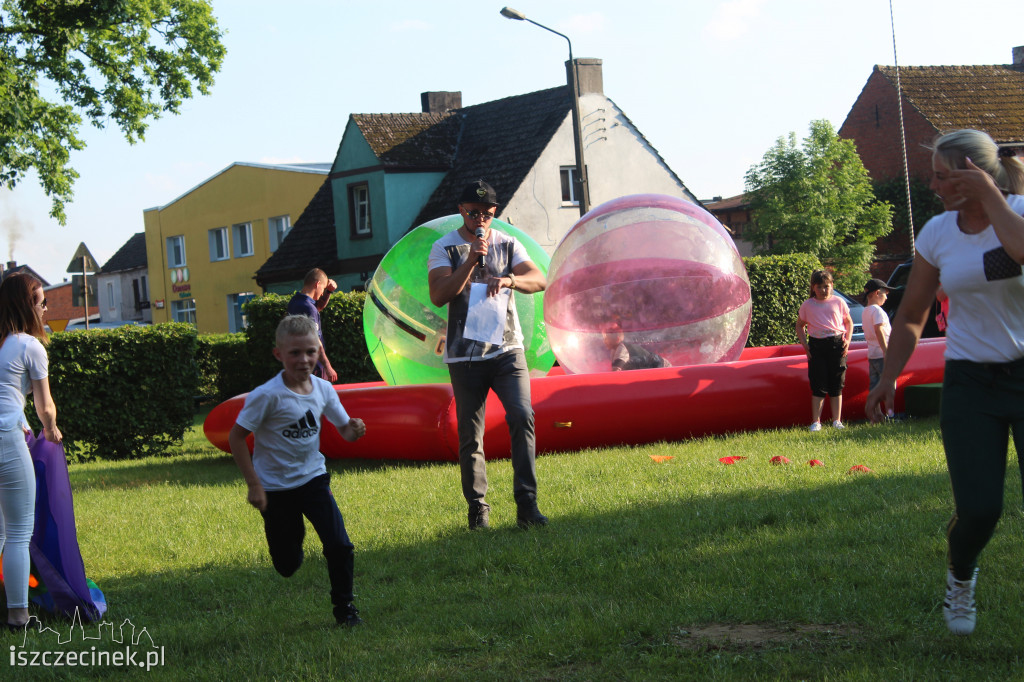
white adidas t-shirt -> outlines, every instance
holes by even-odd
[[[314,388],[309,395],[297,394],[286,387],[280,374],[255,389],[248,395],[236,421],[238,425],[254,433],[255,443],[253,458],[254,469],[264,489],[269,491],[293,489],[326,472],[325,460],[319,449],[322,420],[325,415],[339,429],[348,424],[349,418],[332,384],[317,377],[310,377]]]

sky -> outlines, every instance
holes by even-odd
[[[102,266],[134,233],[144,231],[143,210],[166,205],[233,163],[332,162],[349,114],[419,112],[421,91],[461,91],[466,106],[565,84],[566,40],[531,24],[501,17],[502,0],[358,0],[211,0],[228,53],[210,94],[185,102],[179,115],[152,121],[143,141],[130,146],[115,125],[81,128],[86,149],[72,153],[71,164],[80,173],[65,227],[49,217],[50,202],[31,175],[12,191],[0,188],[0,258],[29,265],[52,284],[61,282],[80,241]],[[813,0],[636,0],[628,4],[606,0],[506,0],[530,19],[570,36],[574,57],[603,59],[604,93],[615,102],[700,200],[743,193],[745,174],[779,138],[794,131],[802,140],[812,120],[828,119],[838,130],[876,64],[895,64],[889,0],[826,2]],[[1011,0],[892,0],[899,66],[1010,64],[1013,46],[1024,45],[1024,3]]]

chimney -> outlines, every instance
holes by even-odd
[[[441,91],[421,92],[421,104],[423,113],[443,113],[462,107],[461,91],[449,92]]]
[[[1014,66],[1024,66],[1024,46],[1020,46],[1012,48],[1012,57]]]
[[[579,93],[581,96],[592,93],[597,94],[603,94],[603,89],[602,60],[591,58],[577,58],[573,60],[577,65],[579,77]],[[572,83],[571,62],[567,61],[566,63],[568,82]]]
[[[17,264],[16,261],[12,260],[11,261],[7,261],[6,266],[6,270],[9,271],[13,270],[17,268]]]

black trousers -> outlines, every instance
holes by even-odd
[[[284,577],[290,577],[302,565],[305,530],[303,516],[309,520],[322,543],[331,586],[331,599],[336,617],[344,615],[346,606],[353,601],[354,547],[347,534],[342,516],[329,486],[329,474],[323,474],[294,489],[281,491],[267,491],[267,507],[262,513],[269,550],[275,570]]]

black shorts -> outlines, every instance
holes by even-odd
[[[845,383],[845,376],[847,367],[843,336],[839,335],[832,337],[820,338],[808,337],[809,347],[808,374],[812,395],[816,397],[841,396]]]

